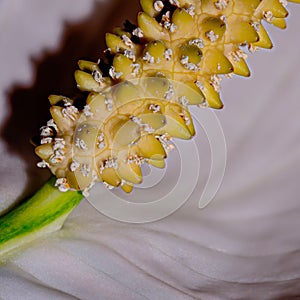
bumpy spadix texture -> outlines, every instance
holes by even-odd
[[[80,110],[74,106],[72,100],[63,96],[50,96],[52,119],[41,130],[41,145],[37,146],[36,153],[43,160],[38,166],[49,167],[58,179],[56,184],[62,191],[70,188],[88,190],[95,181],[102,181],[108,188],[121,186],[125,192],[130,192],[133,186],[142,182],[141,164],[146,163],[163,169],[168,151],[172,148],[171,137],[190,139],[195,133],[188,105],[195,105],[220,109],[223,105],[220,99],[220,75],[232,75],[249,76],[250,72],[245,60],[247,56],[244,51],[253,51],[257,48],[272,48],[272,43],[264,27],[267,22],[282,29],[286,27],[285,19],[288,13],[285,7],[285,1],[275,0],[141,0],[142,11],[138,14],[136,26],[128,22],[124,24],[124,28],[117,28],[106,36],[107,49],[103,58],[96,63],[85,61],[79,61],[79,70],[74,73],[79,89],[89,93],[84,108]]]

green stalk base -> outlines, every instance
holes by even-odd
[[[35,194],[23,203],[12,210],[0,218],[0,262],[4,261],[9,257],[11,253],[16,251],[25,244],[45,235],[58,230],[62,227],[64,222],[73,209],[80,203],[84,196],[80,192],[76,191],[61,192],[54,186],[55,182],[55,177],[52,177]]]

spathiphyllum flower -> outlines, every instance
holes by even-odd
[[[299,80],[300,76],[298,31],[300,25],[298,1],[262,0],[140,0],[141,11],[136,18],[137,2],[81,0],[42,1],[34,0],[1,0],[0,5],[0,47],[2,71],[0,75],[1,131],[0,274],[0,300],[59,299],[123,299],[128,300],[201,299],[208,300],[255,299],[262,300],[297,299],[300,295],[299,179],[300,165]],[[221,173],[221,160],[210,151],[209,146],[225,157],[220,144],[214,142],[216,137],[203,120],[214,110],[224,134],[227,147],[226,173],[212,203],[203,209],[199,209],[199,203],[209,172],[209,164],[216,159],[215,169]],[[137,210],[134,205],[163,202],[169,194],[180,208],[161,213],[167,217],[149,217],[153,210]],[[100,187],[99,203],[113,203],[100,209],[95,209],[88,201],[94,185]],[[166,170],[160,182],[149,187],[149,171],[161,175]],[[118,197],[128,201],[114,214],[110,211]],[[40,127],[38,138],[32,138],[39,161],[35,159],[29,140]],[[41,184],[41,189],[26,202],[19,201],[33,192]],[[78,89],[77,93],[70,86],[73,70]],[[132,215],[143,212],[139,219],[125,214],[132,203]],[[55,175],[42,186],[48,175],[47,168]],[[127,18],[131,20],[116,28],[116,24]],[[49,95],[51,116],[46,116]],[[128,218],[108,218],[122,214]],[[101,45],[101,34],[105,39],[106,45]],[[293,14],[286,22],[288,11]],[[167,205],[161,205],[159,209],[168,209]]]

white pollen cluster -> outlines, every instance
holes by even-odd
[[[159,12],[163,9],[164,5],[162,1],[155,1],[153,5],[155,10],[158,12]]]
[[[219,10],[223,10],[227,8],[229,0],[218,0],[218,1],[214,3],[215,7]]]

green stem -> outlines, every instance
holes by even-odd
[[[60,192],[54,185],[56,178],[52,177],[31,197],[23,203],[12,210],[0,218],[0,261],[4,261],[13,252],[25,244],[45,235],[60,229],[67,217],[76,206],[80,203],[83,198],[82,194],[76,191]]]

